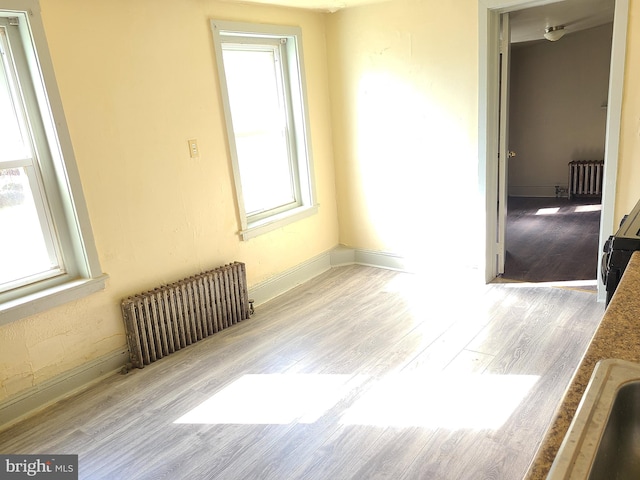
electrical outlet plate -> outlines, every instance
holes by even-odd
[[[190,155],[191,158],[195,158],[199,157],[199,151],[197,141],[196,139],[191,139],[189,140],[188,140]]]

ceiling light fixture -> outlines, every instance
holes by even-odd
[[[561,26],[546,27],[544,36],[547,40],[552,41],[556,41],[562,38],[565,34],[564,25],[559,25]]]

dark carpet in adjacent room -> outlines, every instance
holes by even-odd
[[[600,210],[600,199],[579,198],[570,200],[566,198],[509,197],[507,207],[505,272],[503,277],[507,279],[534,282],[582,280],[594,280],[597,275]]]

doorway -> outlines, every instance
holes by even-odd
[[[598,256],[598,241],[601,197],[597,194],[595,168],[583,172],[594,172],[592,195],[569,194],[569,161],[602,161],[604,157],[607,98],[610,65],[613,12],[612,7],[610,17],[599,17],[598,21],[609,21],[604,24],[573,32],[554,42],[541,38],[535,40],[512,42],[510,51],[509,128],[509,148],[518,154],[508,159],[507,200],[504,279],[534,282],[584,281],[596,287]],[[537,7],[523,12],[529,17],[544,16],[545,7]],[[510,14],[511,24],[517,27],[519,11]]]
[[[496,234],[500,222],[504,222],[506,218],[499,218],[497,206],[498,190],[498,159],[499,75],[499,38],[500,14],[558,2],[554,0],[479,0],[479,67],[479,191],[484,198],[485,236],[485,246],[484,271],[485,281],[490,282],[498,275],[496,260],[499,248],[504,248],[504,244],[500,245],[496,242]],[[605,167],[598,251],[601,251],[605,241],[614,229],[614,220],[613,216],[619,143],[620,123],[628,10],[628,0],[617,0],[615,8],[608,101],[605,149]],[[604,302],[605,294],[603,285],[598,282],[598,299]],[[559,0],[567,3],[571,0]]]

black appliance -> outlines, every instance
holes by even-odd
[[[640,250],[640,200],[630,213],[624,217],[617,232],[608,239],[605,243],[603,251],[601,270],[602,280],[606,288],[606,305],[608,305],[617,287],[629,261],[634,251]]]

